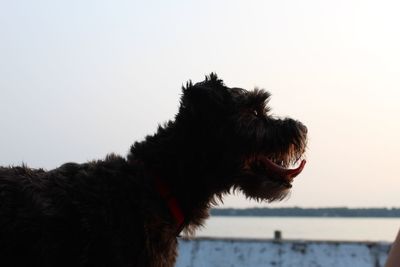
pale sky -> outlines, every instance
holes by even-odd
[[[178,109],[180,86],[188,80],[199,81],[213,70],[230,86],[251,89],[256,86],[269,90],[272,94],[271,106],[274,114],[299,119],[309,127],[308,163],[303,173],[297,178],[290,199],[272,206],[291,206],[314,207],[324,206],[385,207],[400,206],[400,141],[399,137],[400,123],[400,1],[337,0],[333,1],[307,0],[254,1],[211,0],[193,1],[88,1],[76,0],[62,1],[0,0],[0,165],[18,165],[23,162],[32,167],[54,168],[67,161],[83,162],[104,157],[107,153],[114,152],[125,155],[132,143],[155,131],[158,124],[172,118]],[[258,205],[239,196],[226,197],[225,207],[245,207]]]

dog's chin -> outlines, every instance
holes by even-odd
[[[267,202],[280,201],[284,199],[288,196],[290,192],[291,184],[284,183],[280,183],[274,180],[265,179],[261,182],[257,183],[251,182],[250,179],[241,183],[236,187],[242,191],[247,198],[253,199],[260,202],[265,201]]]

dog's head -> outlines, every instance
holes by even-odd
[[[251,198],[270,201],[283,199],[291,187],[293,179],[303,170],[306,161],[302,158],[306,148],[307,138],[307,128],[300,122],[289,118],[281,119],[271,116],[268,104],[270,94],[264,90],[256,89],[249,91],[239,88],[227,88],[215,74],[211,74],[202,82],[194,84],[190,82],[183,88],[180,110],[176,117],[177,126],[184,130],[188,142],[183,141],[195,154],[199,172],[213,170],[222,177],[209,176],[214,180],[208,182],[224,184],[243,191],[245,195]]]

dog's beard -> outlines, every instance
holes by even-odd
[[[234,188],[242,190],[247,197],[261,201],[269,201],[282,200],[289,194],[294,178],[301,173],[306,163],[305,159],[301,159],[301,153],[296,153],[292,152],[285,154],[276,153],[278,154],[268,155],[264,153],[258,153],[252,154],[243,158],[240,173],[236,180]],[[291,168],[295,164],[299,165],[297,167]]]

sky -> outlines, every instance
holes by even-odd
[[[173,118],[178,109],[181,85],[191,78],[195,82],[203,80],[207,73],[216,72],[228,86],[252,89],[256,86],[270,91],[272,95],[271,104],[273,115],[298,119],[308,126],[309,138],[306,169],[296,179],[290,198],[282,202],[268,205],[274,207],[296,206],[307,207],[400,207],[400,176],[399,172],[400,90],[400,1],[341,0],[333,1],[305,0],[256,1],[211,0],[193,1],[106,1],[0,0],[0,165],[19,165],[23,162],[32,167],[50,169],[68,161],[81,162],[101,158],[111,151],[125,156],[131,144],[155,132],[158,124]],[[239,194],[225,197],[224,207],[267,206],[246,199]]]

